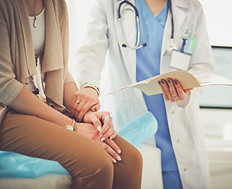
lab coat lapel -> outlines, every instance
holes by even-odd
[[[185,31],[182,31],[184,27],[181,26],[183,25],[187,15],[186,15],[185,11],[188,6],[187,2],[184,0],[172,0],[172,7],[174,23],[174,42],[178,47],[177,41],[181,41],[178,39],[182,38]],[[162,58],[171,42],[171,34],[172,30],[171,21],[171,15],[170,10],[169,8],[168,16],[164,33],[163,43],[161,53],[161,61],[162,63]]]
[[[162,58],[164,54],[165,53],[167,48],[170,43],[171,37],[172,28],[171,21],[171,14],[169,9],[168,14],[168,15],[165,28],[164,32],[162,45],[161,52],[161,59],[160,59],[162,63]]]
[[[119,4],[124,0],[115,0],[115,22],[117,34],[118,39],[120,48],[122,55],[123,60],[124,60],[127,71],[132,83],[136,82],[136,50],[128,48],[122,47],[122,44],[126,43],[131,44],[135,44],[136,40],[136,26],[134,9],[129,5],[124,3],[121,7],[121,11],[120,12],[122,17],[120,22],[118,16],[118,10]],[[134,0],[127,0],[133,4],[134,4]],[[123,31],[124,29],[125,34],[124,36]]]

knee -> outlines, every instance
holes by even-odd
[[[112,185],[113,181],[113,177],[114,171],[113,164],[109,156],[104,151],[103,153],[100,149],[99,153],[92,154],[89,156],[81,156],[84,158],[80,158],[80,155],[78,161],[74,161],[77,162],[71,166],[73,170],[70,173],[73,179],[72,186],[71,188],[94,188],[98,189],[103,188],[110,188]]]
[[[113,165],[109,155],[102,150],[101,150],[97,153],[96,153],[86,156],[79,157],[78,161],[75,162],[78,163],[74,166],[72,166],[77,168],[77,170],[75,172],[74,177],[87,177],[85,176],[90,175],[94,176],[94,174],[96,178],[101,178],[99,177],[105,178],[109,178],[109,180],[112,180],[113,176]]]
[[[128,145],[126,149],[124,146],[124,150],[122,152],[122,162],[119,162],[117,166],[115,166],[116,172],[115,171],[116,176],[116,180],[114,180],[114,186],[117,185],[118,187],[119,188],[136,189],[140,188],[141,184],[142,172],[143,160],[141,154],[135,147],[131,146]]]
[[[113,175],[114,169],[113,164],[108,154],[104,153],[106,154],[102,154],[99,158],[98,156],[96,160],[95,158],[94,161],[93,160],[92,165],[88,164],[90,169],[91,170],[93,171],[91,172],[98,172],[99,176],[106,179],[107,177],[110,181],[111,180],[113,179]]]
[[[122,163],[125,162],[125,163],[129,169],[127,170],[133,172],[135,170],[140,171],[138,170],[142,170],[143,164],[143,158],[141,154],[138,149],[122,138],[118,136],[115,139],[115,141],[120,147],[122,151],[122,153],[120,154],[122,158]]]
[[[135,148],[133,148],[130,153],[129,153],[127,158],[129,158],[131,163],[134,165],[134,169],[137,170],[142,170],[143,164],[143,158],[140,152]]]

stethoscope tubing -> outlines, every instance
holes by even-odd
[[[121,9],[121,6],[124,4],[128,4],[133,7],[133,8],[135,12],[136,17],[139,17],[139,14],[137,9],[132,3],[127,0],[123,0],[125,1],[120,2],[118,9],[118,19],[121,19],[121,11],[120,13]]]
[[[137,32],[137,38],[135,46],[131,46],[127,43],[125,33],[122,27],[122,23],[121,26],[123,35],[126,42],[126,43],[122,44],[122,47],[128,47],[132,49],[139,49],[148,45],[145,43],[139,46],[140,40],[140,26],[139,17],[139,13],[136,7],[132,3],[127,0],[123,0],[125,1],[120,2],[118,9],[118,19],[121,23],[121,8],[123,4],[127,4],[131,6],[134,9],[136,22],[137,24],[138,31]],[[171,17],[171,28],[172,26],[171,35],[171,41],[173,41],[174,37],[174,21],[172,8],[172,4],[171,0],[168,0],[169,4],[170,2],[169,6]]]

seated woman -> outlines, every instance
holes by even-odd
[[[70,174],[72,178],[72,183],[71,188],[92,189],[107,189],[111,188],[130,189],[137,189],[141,187],[142,159],[140,153],[131,145],[123,139],[117,136],[113,128],[112,120],[108,112],[96,112],[88,111],[83,118],[83,123],[76,122],[70,111],[74,103],[74,98],[72,98],[78,89],[73,79],[68,71],[68,30],[67,11],[65,0],[15,0],[11,1],[3,0],[0,3],[0,72],[0,150],[11,151],[30,156],[35,157],[58,161]],[[91,107],[97,104],[97,102],[91,105]]]

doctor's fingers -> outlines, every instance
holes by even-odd
[[[163,87],[162,88],[161,83],[160,85],[161,89],[165,100],[168,101],[169,101],[168,95],[167,94]]]
[[[166,92],[162,86],[160,81],[158,82],[161,88],[163,96],[166,101],[169,101],[169,99],[166,93]]]
[[[174,102],[174,99],[172,97],[169,86],[166,80],[162,79],[160,82],[164,97],[166,101],[169,101]]]
[[[80,101],[75,97],[72,98],[71,106],[70,110],[72,115],[75,117],[76,117],[76,111],[78,110],[76,110],[78,106],[80,103]]]
[[[92,106],[91,109],[92,113],[93,112],[99,111],[100,107],[100,102],[96,103],[98,104]]]
[[[181,84],[178,80],[174,80],[174,82],[179,98],[179,100],[185,100],[186,96],[187,97],[190,90],[184,90]]]
[[[82,100],[76,109],[76,113],[75,117],[80,121],[82,120],[86,113],[90,110],[92,105],[91,102],[87,102],[83,100]]]
[[[171,95],[172,101],[173,102],[178,102],[180,99],[179,93],[177,92],[177,88],[176,84],[177,80],[173,80],[170,78],[167,79]]]
[[[119,154],[121,153],[121,150],[113,140],[107,139],[105,141],[101,143],[101,145],[111,157],[113,163],[116,163],[117,161],[121,161],[121,158]]]
[[[83,89],[78,91],[73,95],[72,106],[73,104],[72,108],[75,110],[72,110],[72,112],[75,111],[75,115],[78,119],[82,120],[83,117],[87,111],[91,109],[93,111],[98,111],[100,108],[100,103],[97,95],[93,96],[95,95],[91,93],[89,95],[88,91],[89,92],[89,88],[85,88]],[[91,92],[92,90],[92,89],[90,90]],[[94,92],[96,93],[95,90]]]

